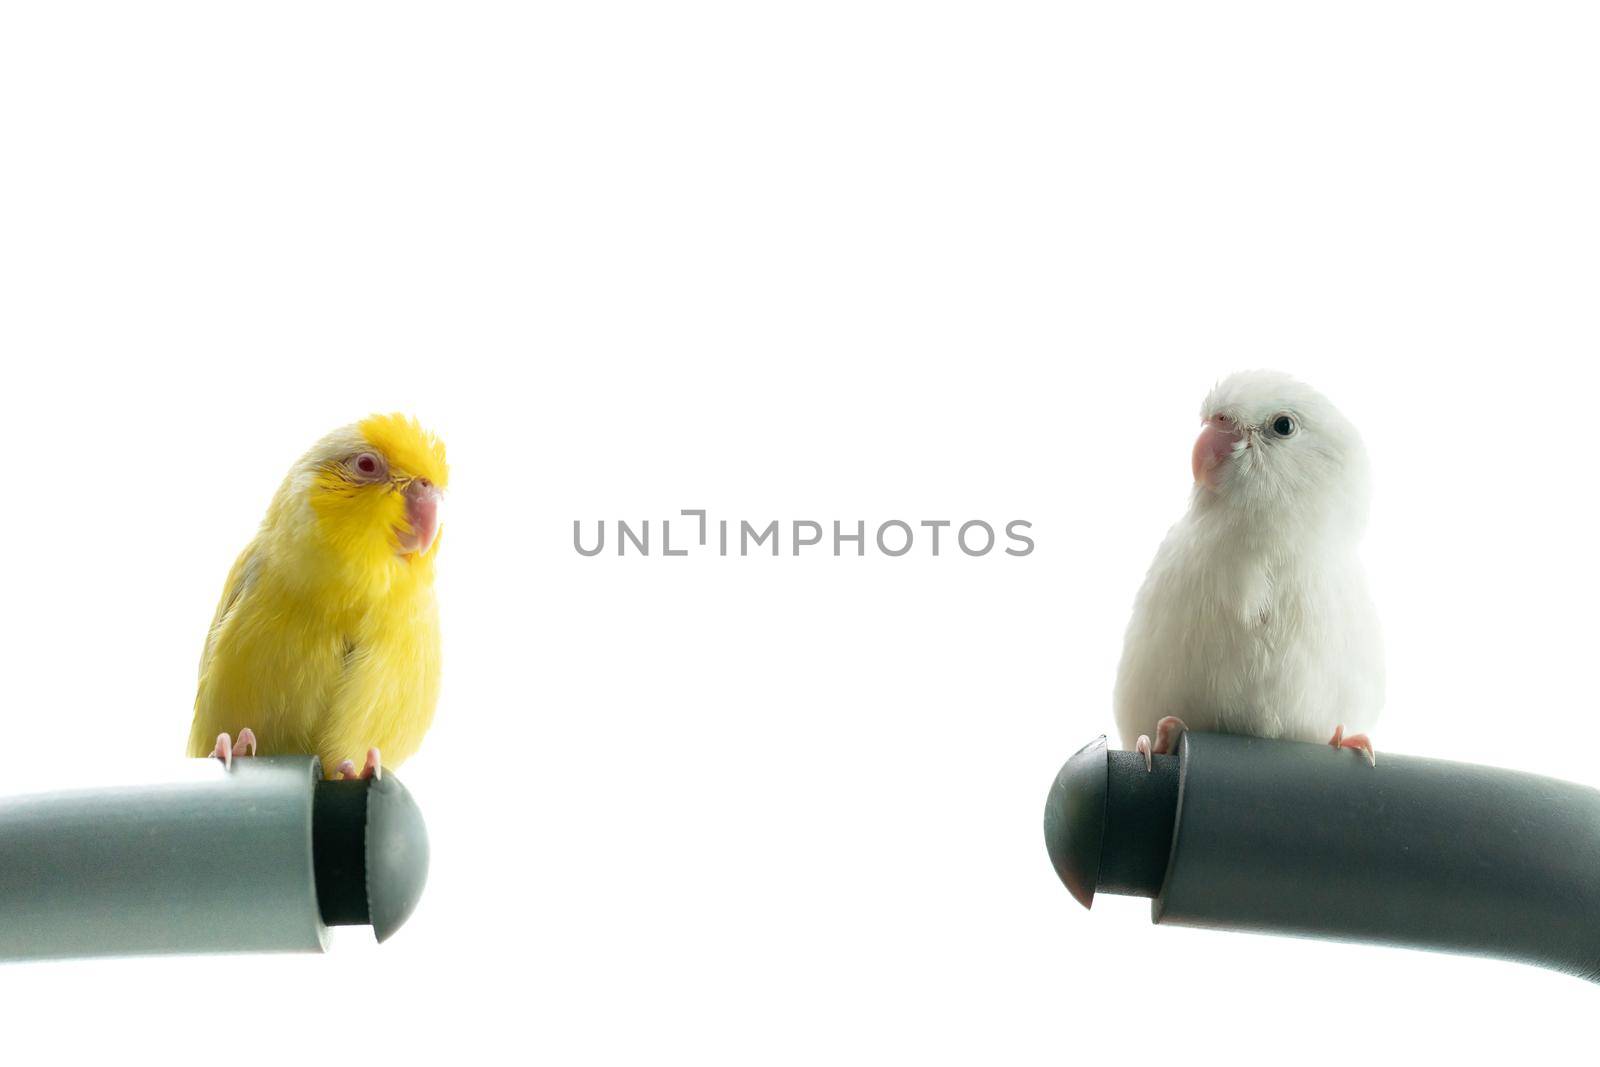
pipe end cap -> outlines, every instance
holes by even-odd
[[[1091,908],[1099,878],[1105,827],[1106,803],[1109,774],[1107,737],[1102,735],[1078,751],[1062,766],[1048,794],[1044,815],[1044,834],[1050,858],[1057,874],[1076,900],[1086,908]]]
[[[406,922],[421,897],[426,881],[429,863],[429,844],[425,825],[420,809],[408,791],[391,773],[371,782],[367,802],[366,851],[367,890],[370,920],[378,942],[385,941]]]

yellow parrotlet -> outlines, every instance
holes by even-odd
[[[417,750],[434,714],[439,689],[440,639],[433,582],[439,539],[439,505],[449,477],[444,446],[411,417],[379,414],[329,433],[297,462],[276,493],[256,536],[233,566],[205,643],[188,749],[190,756],[215,755],[230,764],[235,755],[296,753],[318,754],[327,773],[380,775],[380,759],[396,766]]]

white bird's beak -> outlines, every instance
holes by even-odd
[[[1192,456],[1192,470],[1195,481],[1214,491],[1218,487],[1222,467],[1241,447],[1245,437],[1234,419],[1224,415],[1216,415],[1206,420],[1195,444]]]

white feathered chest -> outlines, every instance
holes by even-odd
[[[1116,719],[1125,744],[1153,730],[1162,716],[1176,715],[1192,729],[1326,743],[1338,724],[1355,733],[1372,727],[1383,704],[1382,638],[1354,545],[1295,539],[1273,530],[1261,535],[1193,510],[1173,528],[1159,550],[1137,598],[1127,632],[1114,698]]]

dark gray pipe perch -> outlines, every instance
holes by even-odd
[[[428,842],[421,814],[408,792],[390,773],[380,781],[324,781],[315,756],[238,758],[229,771],[216,760],[178,761],[162,782],[0,797],[0,960],[175,953],[323,950],[332,925],[370,925],[382,942],[403,924],[419,899],[428,871]]]
[[[1083,748],[1061,768],[1046,803],[1044,825],[1047,846],[1057,873],[1079,903],[1090,906],[1096,892],[1151,897],[1153,922],[1359,941],[1503,958],[1548,967],[1591,980],[1600,979],[1600,791],[1517,771],[1380,753],[1374,768],[1357,752],[1320,745],[1191,732],[1182,735],[1176,755],[1155,756],[1153,772],[1136,753],[1108,750],[1104,736]]]

